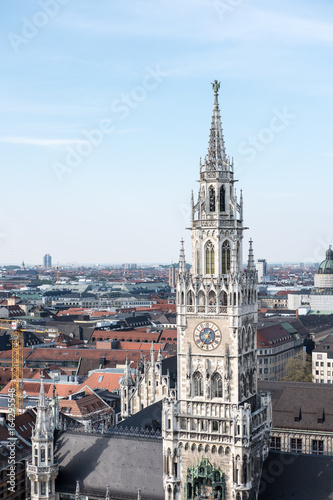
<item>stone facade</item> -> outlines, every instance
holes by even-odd
[[[121,419],[127,418],[156,402],[168,396],[175,396],[175,391],[170,388],[170,373],[163,374],[162,367],[163,360],[160,350],[156,359],[156,352],[153,343],[150,352],[150,361],[144,359],[137,369],[132,372],[127,358],[126,363],[124,376],[121,382]]]
[[[58,466],[54,461],[54,446],[53,437],[54,431],[49,412],[49,406],[46,401],[45,396],[43,380],[41,380],[40,396],[37,411],[37,415],[35,428],[32,434],[32,462],[27,464],[27,474],[30,480],[31,486],[31,500],[56,500],[55,485],[55,479],[58,474]]]
[[[192,267],[190,271],[186,270],[183,243],[181,247],[177,288],[178,365],[177,386],[177,398],[169,397],[164,400],[162,416],[165,496],[167,500],[188,500],[196,497],[244,500],[257,498],[262,464],[268,452],[271,417],[271,404],[269,394],[257,392],[256,353],[257,305],[257,278],[251,240],[247,269],[242,270],[243,208],[242,194],[238,203],[234,185],[233,162],[226,156],[218,102],[219,83],[215,81],[213,85],[215,97],[208,154],[200,168],[200,186],[197,204],[192,196]]]

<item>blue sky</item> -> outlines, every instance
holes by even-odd
[[[3,0],[0,5],[2,25],[0,99],[1,112],[0,153],[2,180],[0,228],[0,263],[40,264],[44,253],[51,253],[54,263],[172,262],[178,259],[179,241],[184,236],[188,260],[191,255],[188,215],[191,190],[196,191],[200,157],[206,155],[213,100],[210,81],[221,80],[220,103],[227,153],[235,158],[239,189],[243,188],[245,209],[246,239],[254,238],[255,258],[265,258],[270,262],[322,260],[329,243],[333,243],[332,215],[332,138],[333,92],[332,81],[333,5],[330,1],[242,0],[101,0],[97,2],[78,0]]]

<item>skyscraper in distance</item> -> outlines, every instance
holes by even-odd
[[[52,266],[52,258],[50,254],[45,254],[43,258],[43,267],[47,268],[51,268]]]

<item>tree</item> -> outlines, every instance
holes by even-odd
[[[305,353],[301,353],[294,358],[288,360],[285,366],[284,371],[284,375],[283,380],[287,381],[302,382],[312,382],[312,363],[311,356]]]

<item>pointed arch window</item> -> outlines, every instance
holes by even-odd
[[[220,211],[223,212],[225,211],[225,190],[224,186],[221,186],[220,191]]]
[[[206,264],[206,274],[214,274],[215,272],[215,250],[213,245],[211,241],[208,241],[205,248]]]
[[[218,398],[222,397],[222,378],[219,373],[215,373],[212,378],[212,397],[218,397]]]
[[[209,190],[209,211],[211,212],[215,212],[215,191],[213,187],[210,187]]]
[[[194,373],[193,378],[193,382],[194,396],[203,396],[203,386],[202,377],[201,373],[197,371],[197,372]]]
[[[230,243],[227,239],[222,245],[222,272],[223,274],[227,274],[230,270]]]

